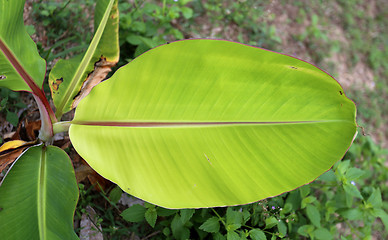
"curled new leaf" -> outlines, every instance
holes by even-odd
[[[80,100],[87,95],[88,95],[91,89],[106,77],[112,67],[118,62],[119,56],[118,31],[118,15],[117,0],[99,0],[96,5],[95,14],[95,34],[91,43],[86,53],[67,60],[59,60],[50,73],[49,78],[49,83],[54,103],[57,109],[56,116],[59,117],[64,113],[76,107]]]

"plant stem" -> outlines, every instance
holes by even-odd
[[[68,131],[71,124],[71,122],[69,121],[63,121],[61,122],[57,122],[53,124],[53,133],[54,135],[61,132],[65,132]]]
[[[34,94],[32,95],[37,103],[39,109],[41,120],[41,128],[39,134],[39,139],[40,139],[45,142],[46,142],[50,141],[53,135],[52,119],[51,118],[49,112],[48,112],[44,103],[41,98],[40,98]]]
[[[30,89],[38,105],[41,117],[42,124],[39,136],[40,139],[45,142],[50,141],[53,135],[52,127],[52,123],[56,122],[57,120],[53,111],[49,104],[43,91],[36,83],[14,55],[12,51],[8,47],[0,37],[0,49],[18,74],[23,79]]]
[[[213,209],[215,208],[211,208],[212,210],[216,215],[222,223],[225,227],[226,225],[226,224],[222,217]]]

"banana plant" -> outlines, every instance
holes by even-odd
[[[62,132],[68,132],[72,144],[81,157],[103,177],[115,183],[128,193],[151,203],[168,208],[201,208],[247,204],[284,193],[309,183],[328,170],[347,152],[357,132],[355,104],[346,96],[342,87],[332,76],[311,64],[293,57],[259,48],[225,40],[193,39],[167,43],[143,54],[119,69],[108,80],[101,82],[119,59],[117,0],[98,0],[95,11],[95,34],[86,53],[71,59],[59,60],[50,73],[48,82],[55,107],[55,112],[42,89],[47,64],[39,55],[35,44],[26,32],[23,22],[24,0],[0,0],[0,87],[29,92],[33,95],[38,105],[42,124],[38,138],[31,142],[11,141],[0,147],[0,154],[5,154],[24,147],[20,155],[11,165],[0,187],[0,232],[11,239],[78,239],[73,230],[73,217],[78,198],[78,190],[70,158],[63,150],[52,145],[53,135]],[[61,121],[62,115],[76,107],[73,121]]]

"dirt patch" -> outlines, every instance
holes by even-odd
[[[367,56],[361,54],[359,61],[354,61],[351,51],[351,44],[354,40],[343,26],[343,8],[335,1],[328,3],[322,3],[327,6],[320,6],[314,5],[309,1],[301,0],[303,7],[290,4],[282,4],[281,1],[273,0],[267,11],[275,14],[276,16],[273,21],[269,21],[268,24],[273,24],[276,28],[278,36],[282,39],[281,45],[279,49],[280,52],[291,55],[307,61],[323,69],[331,74],[341,85],[344,89],[346,93],[357,94],[357,99],[362,102],[356,103],[357,108],[368,106],[372,109],[376,108],[375,112],[366,115],[361,111],[358,112],[358,122],[366,122],[365,128],[366,134],[370,135],[376,142],[384,148],[388,148],[388,125],[386,113],[379,109],[385,106],[378,103],[374,103],[375,99],[370,94],[376,91],[376,84],[378,79],[383,80],[368,64]],[[365,18],[375,19],[379,13],[378,1],[372,1],[357,5],[358,10],[363,10]],[[319,15],[319,21],[313,30],[312,28],[314,23],[312,21],[313,15]],[[369,31],[369,29],[365,29],[365,33],[373,37],[375,33]],[[316,61],[316,52],[320,52],[320,60]],[[296,39],[304,34],[308,36],[304,39]],[[317,41],[321,41],[322,45],[313,45]],[[383,99],[388,96],[383,94],[380,98]],[[316,31],[322,35],[315,36]],[[355,19],[355,21],[360,21],[360,19]],[[360,29],[365,28],[365,26],[360,27]]]
[[[311,55],[309,48],[309,39],[302,41],[295,39],[296,37],[304,34],[312,24],[311,16],[305,17],[302,22],[299,11],[300,7],[289,4],[285,5],[279,3],[275,4],[271,4],[269,11],[275,13],[276,17],[271,23],[276,27],[278,34],[282,40],[281,47],[282,52],[302,59],[324,68],[331,64],[334,68],[334,72],[331,72],[345,89],[356,88],[364,88],[373,89],[375,85],[373,71],[364,63],[360,61],[353,67],[349,67],[352,65],[348,55],[345,54],[341,51],[333,52],[328,49],[321,62],[316,62]],[[320,24],[317,27],[326,35],[329,42],[335,42],[340,45],[342,50],[348,48],[350,39],[347,39],[346,34],[342,27],[339,25],[338,21],[335,17],[330,21],[330,25]],[[327,17],[335,16],[341,12],[340,6],[335,4],[326,10]],[[306,6],[310,5],[306,2]],[[274,2],[279,2],[275,0]]]

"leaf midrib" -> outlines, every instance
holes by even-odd
[[[46,186],[47,188],[46,183],[47,180],[46,175],[47,175],[46,170],[46,149],[47,148],[43,147],[42,148],[39,171],[38,180],[38,187],[37,191],[38,191],[37,197],[38,202],[37,205],[38,215],[38,219],[39,233],[40,239],[46,239]]]
[[[14,69],[18,74],[24,81],[30,89],[30,91],[39,97],[42,97],[42,92],[41,90],[36,84],[32,78],[21,64],[17,57],[13,54],[12,50],[8,47],[5,41],[0,37],[0,50],[8,60],[11,65],[12,65]]]
[[[185,127],[206,126],[214,126],[237,125],[279,125],[302,124],[323,123],[332,122],[351,122],[347,120],[327,120],[305,121],[289,121],[267,122],[199,122],[201,121],[195,122],[137,122],[133,121],[131,122],[109,121],[78,121],[76,120],[71,122],[71,124],[79,125],[94,126],[98,126],[121,127],[182,127],[187,126]]]

